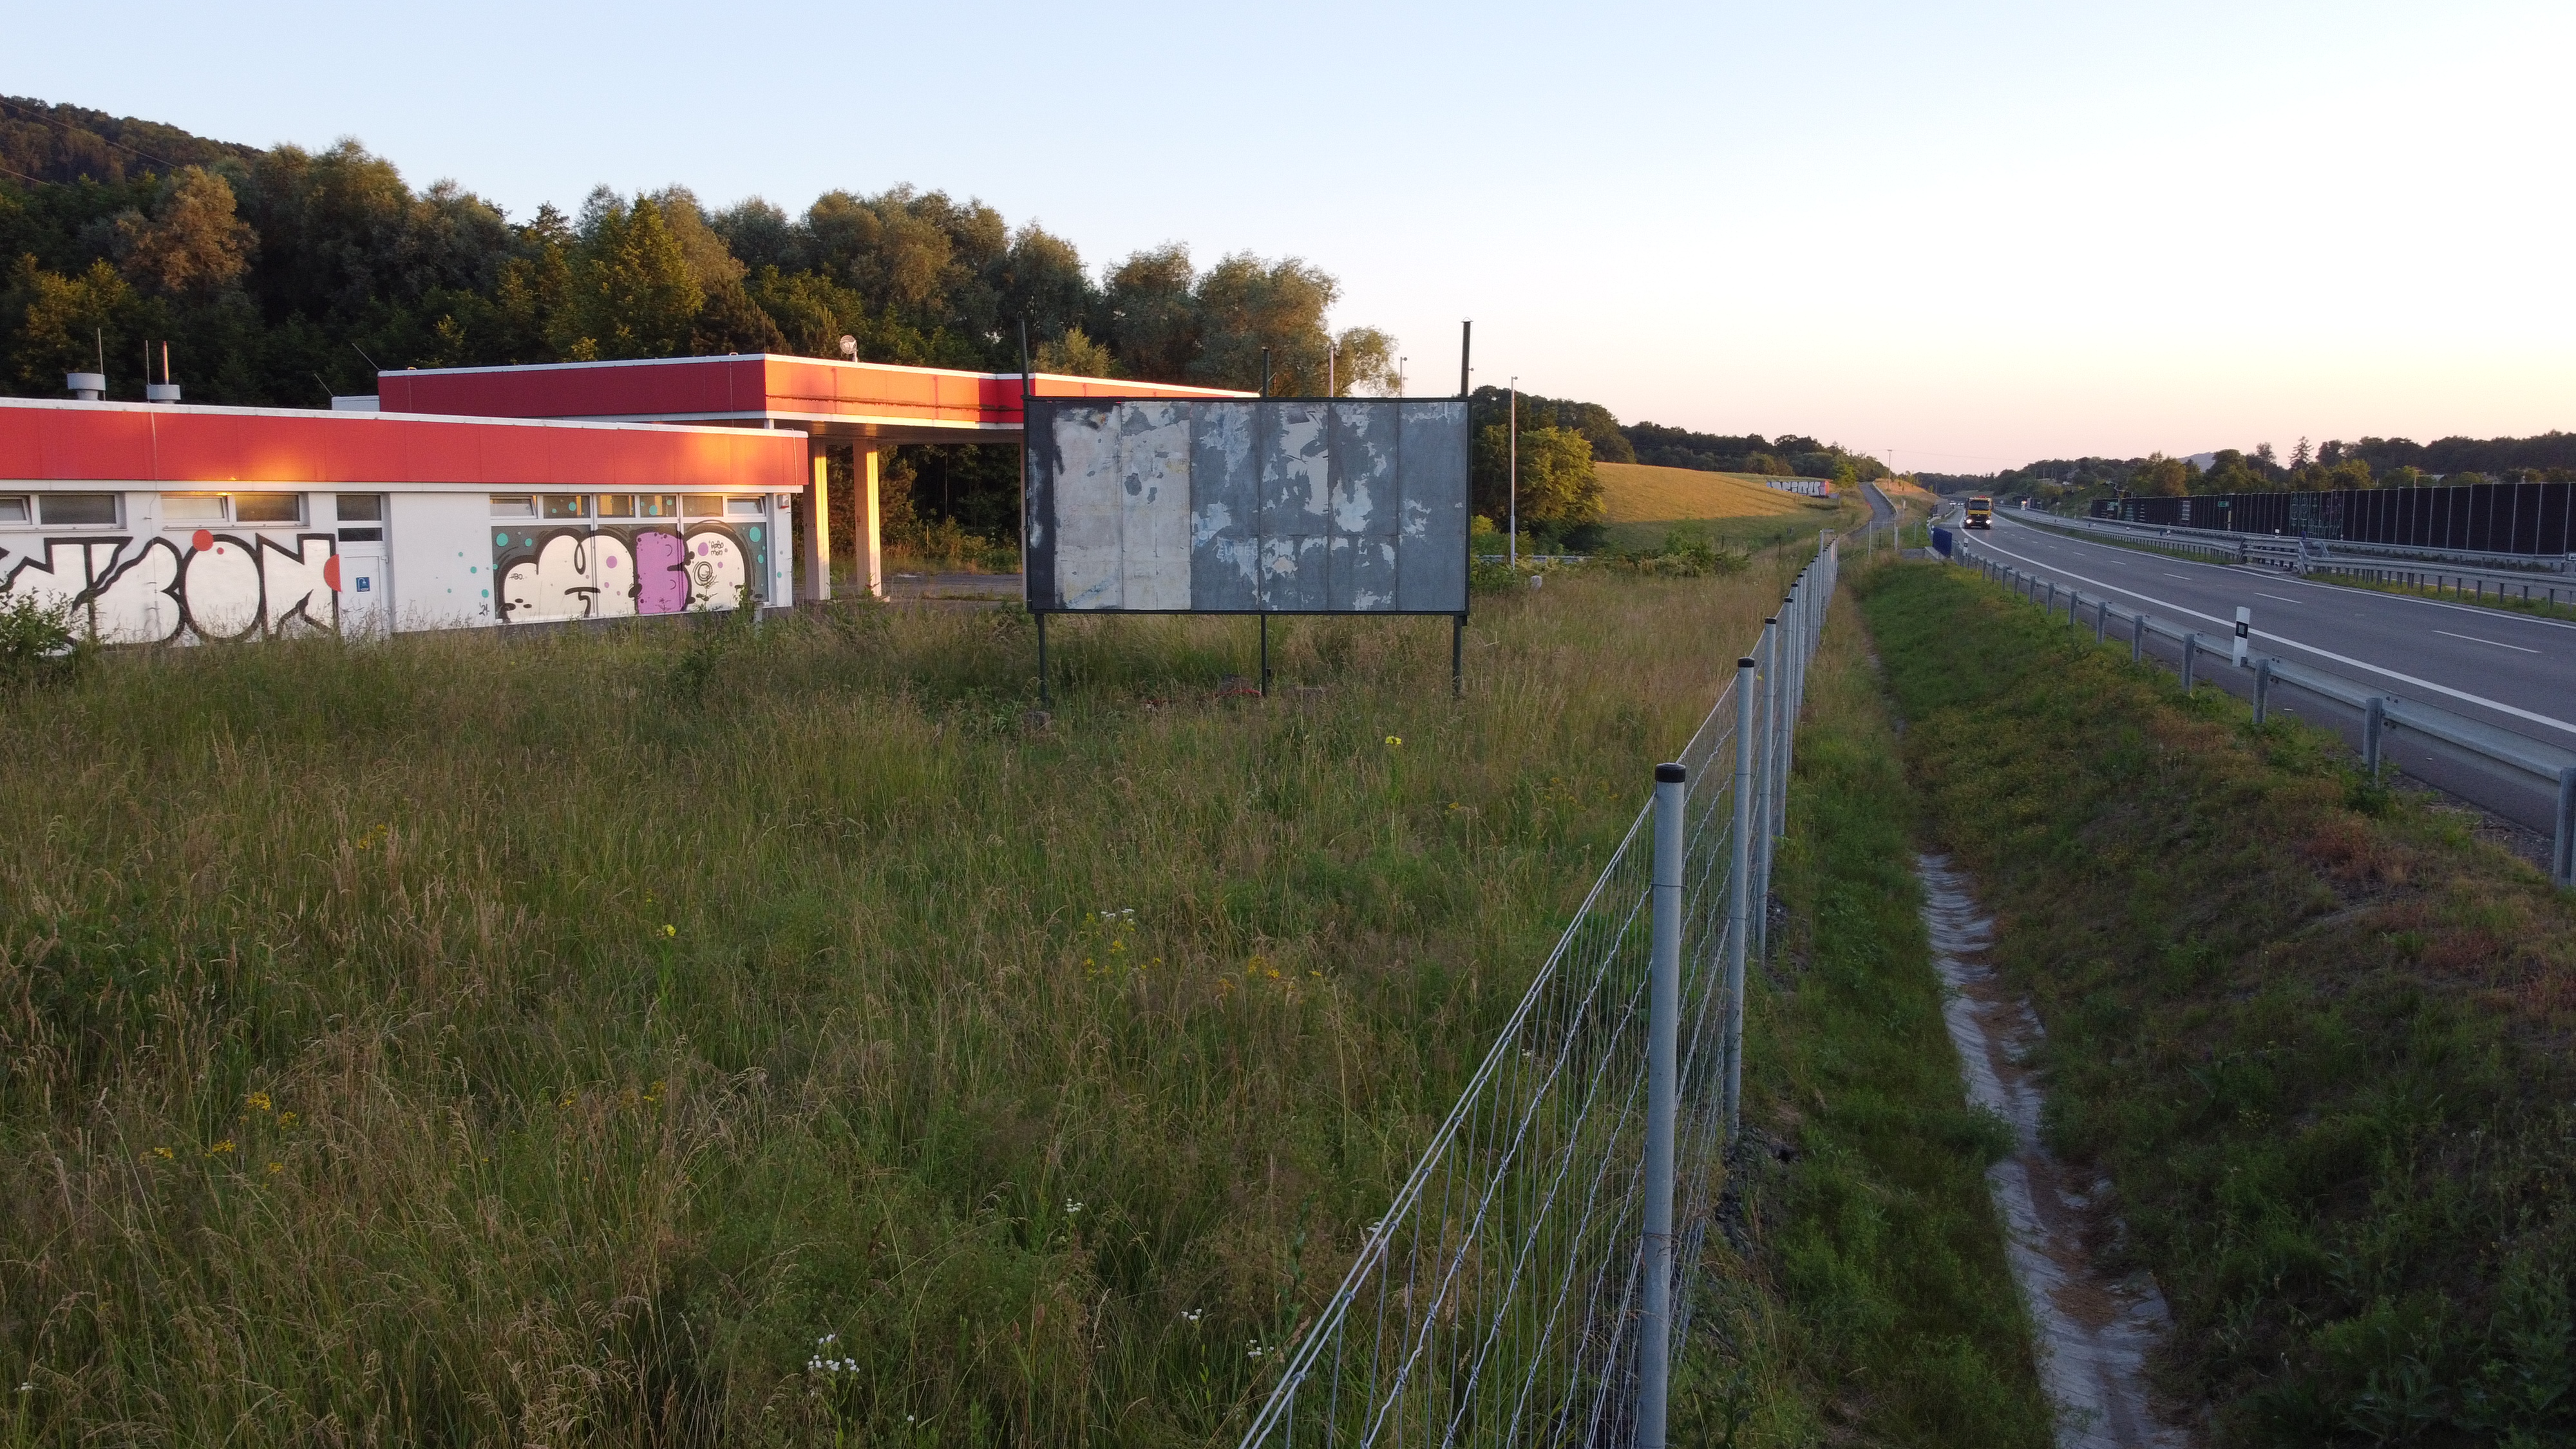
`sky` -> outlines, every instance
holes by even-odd
[[[740,9],[675,4],[207,5],[114,19],[99,8],[0,0],[0,91],[160,120],[227,141],[319,147],[352,135],[421,186],[450,177],[520,216],[605,184],[628,193],[683,182],[713,207],[756,194],[797,212],[823,190],[944,189],[1069,238],[1097,270],[1140,248],[1180,240],[1203,264],[1235,250],[1306,258],[1342,281],[1334,322],[1395,333],[1418,393],[1454,388],[1460,319],[1475,320],[1475,381],[1600,402],[1621,417],[1724,433],[1808,433],[1924,471],[1983,472],[2046,456],[2176,454],[2327,438],[2519,435],[2576,426],[2576,116],[2563,84],[2576,55],[2576,5],[2508,3],[1942,3],[1213,6],[780,4]]]

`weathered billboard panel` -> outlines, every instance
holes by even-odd
[[[1029,400],[1025,497],[1027,603],[1033,611],[1464,614],[1467,610],[1469,416],[1463,399],[1038,399]]]

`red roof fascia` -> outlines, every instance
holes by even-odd
[[[0,477],[29,480],[289,486],[452,484],[467,486],[660,489],[676,491],[799,491],[809,482],[807,441],[803,434],[749,430],[500,422],[374,414],[103,404],[54,405],[0,399]]]
[[[379,405],[388,413],[541,418],[621,417],[692,418],[763,416],[915,422],[942,426],[1018,429],[1021,425],[1021,375],[991,374],[765,354],[649,361],[534,365],[522,367],[388,372],[379,374]],[[1038,374],[1034,390],[1045,396],[1245,397],[1251,394],[1190,386]]]

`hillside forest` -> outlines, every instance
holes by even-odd
[[[378,370],[759,352],[838,357],[846,334],[866,361],[998,371],[1017,370],[1024,323],[1038,371],[1256,388],[1266,349],[1275,393],[1387,396],[1399,388],[1395,338],[1370,326],[1328,327],[1340,288],[1331,273],[1303,260],[1233,253],[1202,269],[1180,242],[1136,252],[1094,274],[1071,241],[978,202],[902,185],[870,196],[833,189],[794,214],[758,197],[712,210],[684,185],[629,197],[598,188],[570,215],[548,204],[522,220],[450,180],[414,191],[393,163],[347,138],[326,150],[248,146],[73,106],[0,96],[0,394],[57,397],[70,370],[104,371],[110,398],[137,398],[164,360],[192,403],[322,408],[334,394],[372,393]],[[1716,436],[1648,423],[1623,425],[1605,406],[1523,394],[1518,400],[1520,519],[1536,538],[1582,543],[1602,516],[1594,459],[1841,480],[1884,476],[1880,463],[1801,436]],[[898,448],[887,464],[887,529],[897,543],[937,529],[956,539],[1017,537],[1016,450],[967,446]],[[1484,387],[1473,395],[1477,511],[1501,519],[1513,452],[1506,391]]]
[[[2330,440],[2314,446],[2301,437],[2285,459],[2269,442],[2250,450],[2217,449],[2205,467],[2193,459],[2158,454],[2124,460],[2096,457],[2042,460],[1994,475],[1922,475],[1923,483],[1945,493],[1983,491],[2004,498],[2030,498],[2045,505],[2088,504],[2096,498],[2328,490],[2576,479],[2576,433],[2554,431],[2526,438],[2442,438],[2428,445],[2403,438],[2365,437],[2357,441]]]

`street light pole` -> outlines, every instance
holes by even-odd
[[[1510,567],[1516,570],[1517,564],[1517,379],[1515,374],[1510,380],[1508,423],[1508,522],[1509,532],[1507,552]]]
[[[1399,397],[1405,396],[1405,368],[1409,358],[1399,355]]]

